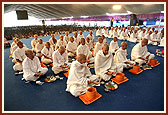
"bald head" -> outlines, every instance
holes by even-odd
[[[77,61],[81,63],[81,64],[86,62],[86,56],[83,54],[78,54],[77,57]]]
[[[99,44],[100,43],[104,42],[103,41],[103,40],[100,36],[98,39]]]
[[[122,41],[121,46],[123,50],[127,49],[127,43],[126,42],[123,42]]]
[[[109,45],[108,44],[103,44],[102,49],[102,50],[105,56],[106,54],[107,56],[109,49]]]
[[[29,49],[28,48],[25,52],[25,55],[32,60],[34,59],[34,55],[33,50]]]
[[[148,44],[148,39],[144,38],[143,37],[141,43],[142,47]]]
[[[58,50],[61,55],[65,52],[65,47],[61,46],[60,46]]]
[[[85,39],[83,38],[82,37],[80,43],[83,45],[85,45]]]

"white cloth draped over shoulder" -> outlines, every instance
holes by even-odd
[[[38,42],[38,38],[37,40],[33,39],[31,42],[31,44],[33,51],[35,50],[35,46]]]
[[[49,57],[47,58],[52,58],[52,54],[54,51],[52,47],[48,48],[50,49],[46,48],[46,47],[45,45],[41,52],[43,54],[41,55],[45,55],[43,56],[42,57],[41,61],[46,64],[52,63],[52,60],[50,59],[45,58],[44,56]]]
[[[91,36],[89,33],[87,37],[91,40],[89,41],[92,41],[93,43],[94,38],[95,38],[93,34]]]
[[[97,42],[95,46],[94,52],[94,56],[96,56],[97,52],[102,49],[103,43],[101,43]]]
[[[45,44],[43,43],[41,44],[37,43],[35,47],[36,56],[43,56],[41,54],[41,50],[44,48]]]
[[[118,42],[116,41],[117,42],[112,41],[110,42],[109,51],[112,51],[110,52],[115,53],[115,51],[119,49]]]
[[[42,68],[39,60],[37,57],[34,57],[33,60],[32,60],[27,57],[26,57],[23,62],[23,77],[24,77],[26,81],[35,81],[39,78],[34,75],[38,72],[40,72],[44,74],[49,70],[46,68]]]
[[[101,36],[102,34],[101,33],[101,29],[98,29],[96,32],[96,36]]]
[[[70,36],[66,36],[66,34],[63,39],[65,41],[66,41],[67,44],[70,40]]]
[[[67,47],[66,47],[67,51],[72,51],[68,53],[68,56],[74,56],[74,54],[73,53],[75,53],[77,49],[77,45],[75,41],[74,42],[71,42],[70,41],[68,42]],[[71,52],[73,52],[72,54]]]
[[[88,46],[86,44],[84,45],[80,44],[77,49],[77,55],[80,54],[84,54],[87,58],[88,59],[93,56],[90,55],[92,55],[91,51],[90,51]]]
[[[89,44],[86,40],[85,43],[89,48],[90,51],[93,47],[93,42],[91,41],[89,41]]]
[[[56,51],[58,47],[59,48],[61,46],[63,46],[65,49],[67,44],[66,41],[63,40],[63,41],[59,39],[57,42],[55,49]]]

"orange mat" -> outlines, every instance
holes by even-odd
[[[91,99],[87,97],[86,93],[83,95],[79,96],[79,97],[84,103],[85,104],[87,105],[92,103],[102,97],[102,95],[97,92],[96,93],[96,97]]]
[[[114,78],[110,79],[113,81],[117,83],[118,85],[125,82],[129,80],[127,77],[124,77],[124,80],[120,82],[119,82]]]
[[[8,57],[11,58],[12,58],[12,54]]]
[[[53,67],[53,63],[49,64]]]
[[[40,62],[42,68],[46,68],[48,67],[44,64],[42,63],[44,62]]]
[[[93,56],[94,56],[94,50],[91,51]]]
[[[130,72],[137,75],[141,73],[142,72],[144,71],[140,69],[140,71],[138,72],[136,72],[132,69],[130,69],[129,72]]]
[[[71,69],[68,69],[68,72],[64,73],[64,74],[68,79],[69,74],[69,70]]]
[[[149,63],[146,64],[153,66],[154,67],[155,67],[159,65],[160,64],[157,60],[157,63],[154,65],[153,65]]]

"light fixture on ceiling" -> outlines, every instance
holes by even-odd
[[[121,5],[113,5],[113,9],[116,10],[117,10],[121,9]]]
[[[74,17],[72,16],[70,17],[62,17],[62,19],[68,19],[68,18],[72,19]]]
[[[132,14],[132,12],[131,11],[127,11],[128,14]]]
[[[127,15],[127,13],[113,13],[109,14],[111,13],[106,13],[107,16],[112,16],[123,15]]]
[[[164,13],[164,11],[161,11],[161,13]]]
[[[79,16],[82,18],[88,18],[90,16]]]

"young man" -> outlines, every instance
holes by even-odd
[[[42,56],[41,52],[45,45],[44,44],[42,39],[39,39],[38,42],[35,47],[36,55],[37,57],[41,57]]]
[[[100,26],[96,32],[96,36],[101,36],[102,35],[101,31],[101,27]]]
[[[123,40],[128,40],[128,38],[129,38],[127,33],[126,32],[125,28],[124,28],[120,35],[120,39]]]
[[[139,63],[140,66],[144,63],[148,62],[149,60],[155,57],[155,55],[150,53],[150,51],[149,53],[147,48],[148,40],[145,38],[143,38],[140,43],[136,44],[133,48],[131,54],[131,59],[136,62]]]
[[[66,32],[63,40],[66,41],[67,45],[70,40],[70,35],[69,37],[68,32]]]
[[[53,64],[52,71],[56,74],[57,74],[63,71],[67,71],[69,66],[68,65],[68,55],[66,51],[65,52],[66,49],[62,46],[60,46],[58,50],[57,48],[56,52],[55,50],[52,56],[53,60]]]
[[[126,56],[127,54],[126,50],[127,48],[128,47],[126,42],[122,42],[121,44],[121,48],[119,48],[116,52],[114,56],[114,61],[117,65],[119,63],[123,64],[123,67],[126,68],[127,68],[131,67],[137,63],[134,62],[129,60],[129,58],[128,60]]]
[[[60,34],[60,38],[57,42],[55,49],[56,50],[61,46],[63,46],[65,49],[67,44],[66,41],[63,40],[63,36],[61,35]]]
[[[110,44],[109,49],[110,52],[115,53],[119,48],[117,40],[117,37],[114,37]]]
[[[44,47],[41,52],[42,56],[41,61],[45,64],[51,64],[53,62],[52,55],[52,54],[54,51],[52,47],[50,47],[50,43],[48,42],[46,42]]]
[[[81,38],[84,38],[84,34],[83,36],[82,31],[80,31],[78,35],[79,40],[81,40]]]
[[[94,52],[94,56],[96,56],[97,52],[102,49],[103,41],[104,40],[100,37],[99,36],[98,41],[95,46]]]
[[[80,39],[77,35],[77,32],[75,32],[73,38],[74,36],[74,40],[76,43],[78,47],[80,43]]]
[[[26,50],[25,53],[26,57],[23,62],[23,76],[26,81],[35,81],[41,76],[45,74],[48,70],[47,68],[42,68],[39,60],[36,56],[35,58],[33,51],[29,49],[30,50]]]
[[[98,86],[99,82],[98,82],[93,81],[90,77],[92,76],[92,75],[87,66],[86,61],[87,60],[85,55],[81,54],[77,55],[77,60],[72,62],[72,63],[69,74],[67,82],[67,86],[66,91],[71,93],[72,95],[76,97],[81,95],[86,92],[89,87],[89,84],[92,83],[97,84]]]
[[[54,50],[57,43],[57,41],[54,34],[51,34],[51,39],[50,37],[49,42],[51,46],[51,48],[52,46]]]
[[[35,33],[34,38],[31,42],[32,49],[35,53],[35,46],[38,42],[38,35],[36,34]]]
[[[92,43],[93,43],[94,38],[95,38],[93,34],[92,35],[92,31],[90,31],[87,37],[89,38]]]
[[[135,42],[133,43],[138,42],[139,42],[137,31],[138,30],[134,30],[134,31],[130,36],[129,42],[130,41],[131,42]]]
[[[73,57],[77,56],[76,55],[77,46],[76,42],[75,42],[73,37],[71,37],[70,40],[67,45],[66,49],[68,53],[68,56]]]
[[[89,48],[90,51],[93,47],[93,42],[88,38],[90,37],[86,37],[86,43],[85,41],[86,44]]]
[[[24,47],[24,46],[22,42],[20,40],[17,44],[18,48],[14,51],[13,56],[14,59],[16,63],[15,64],[13,67],[14,70],[17,71],[22,71],[23,70],[22,63],[26,56],[25,55],[25,50],[28,48]]]
[[[102,50],[99,50],[97,54],[96,53],[95,62],[95,71],[96,75],[100,77],[101,78],[106,81],[111,80],[109,79],[113,76],[111,75],[115,76],[117,72],[123,72],[123,65],[121,64],[115,64],[113,58],[113,56],[111,52],[109,52],[109,48],[108,44],[103,44]]]

